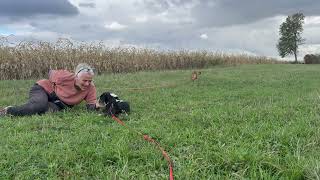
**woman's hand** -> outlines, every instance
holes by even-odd
[[[103,106],[105,105],[100,104],[99,101],[96,101],[95,107],[98,109],[105,107]]]

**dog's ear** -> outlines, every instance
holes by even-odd
[[[107,95],[105,91],[104,93],[102,93],[99,97],[99,103],[105,103],[106,101]]]
[[[105,99],[106,98],[106,94],[108,93],[105,92],[101,94],[99,98],[100,99]]]
[[[101,105],[104,104],[105,105],[109,103],[115,101],[112,99],[114,99],[109,92],[105,92],[101,94],[98,100],[98,101]]]
[[[104,102],[106,104],[111,103],[115,103],[116,101],[116,97],[118,96],[114,96],[109,92],[105,92],[100,96],[99,100],[100,102]]]

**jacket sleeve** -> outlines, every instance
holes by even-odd
[[[87,110],[91,111],[95,111],[99,109],[97,109],[95,104],[86,104],[86,106]]]
[[[96,99],[96,89],[94,85],[92,85],[87,95],[84,100],[85,100],[87,105],[95,105],[97,100]]]

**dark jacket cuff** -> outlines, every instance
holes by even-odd
[[[97,109],[96,107],[95,104],[86,104],[87,110],[92,111],[98,110]]]

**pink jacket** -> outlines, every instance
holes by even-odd
[[[71,105],[75,105],[80,103],[84,100],[85,100],[87,104],[95,104],[96,102],[96,89],[93,83],[91,83],[90,87],[85,90],[80,90],[76,89],[75,84],[75,74],[72,73],[66,70],[50,70],[49,75],[49,79],[44,79],[37,81],[37,84],[44,88],[47,93],[49,94],[53,92],[55,92],[58,97],[62,101],[66,104]]]

